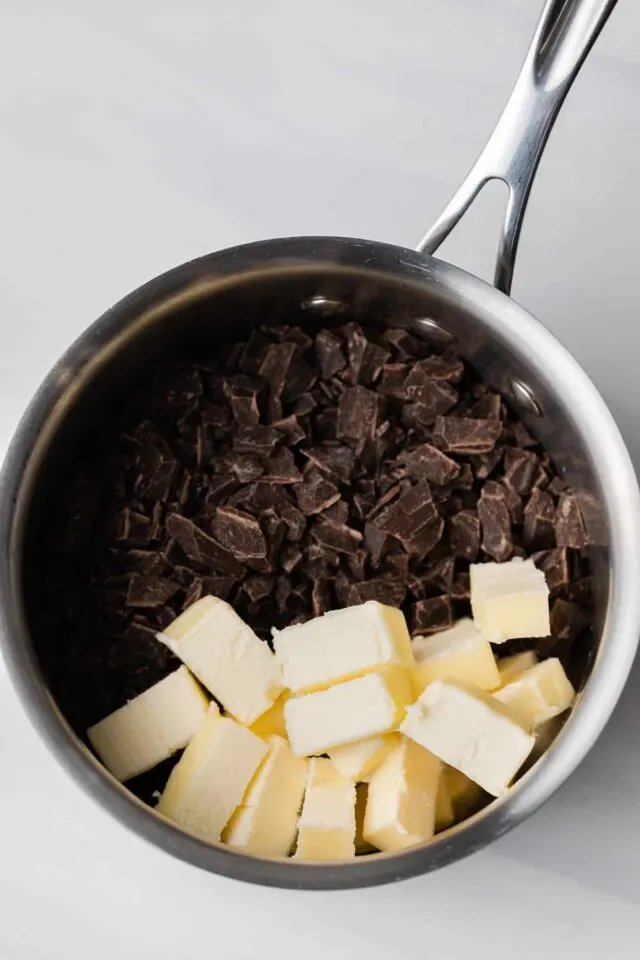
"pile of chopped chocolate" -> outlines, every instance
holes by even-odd
[[[332,609],[373,599],[402,608],[413,634],[441,630],[469,612],[469,562],[531,556],[545,572],[551,593],[552,637],[534,644],[542,656],[558,655],[566,662],[573,641],[590,622],[590,579],[579,494],[565,487],[544,450],[494,394],[455,353],[438,353],[404,329],[369,329],[352,322],[310,334],[296,325],[255,329],[246,342],[229,345],[211,357],[179,358],[159,370],[78,455],[60,511],[61,530],[48,557],[44,610],[49,627],[41,651],[54,693],[72,724],[81,731],[168,673],[178,663],[154,635],[204,593],[225,598],[265,641],[272,626],[283,627]],[[513,650],[534,645],[516,641]]]

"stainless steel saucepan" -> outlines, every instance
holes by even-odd
[[[324,237],[275,240],[224,250],[178,267],[144,285],[111,308],[76,341],[48,376],[22,420],[5,462],[0,495],[0,610],[4,651],[16,687],[40,735],[81,786],[129,828],[174,855],[213,872],[263,884],[324,889],[378,884],[430,871],[479,849],[531,814],[567,778],[595,741],[614,707],[630,669],[640,631],[640,503],[635,474],[619,432],[601,397],[574,359],[542,325],[508,296],[522,219],[537,164],[559,108],[584,59],[615,4],[615,0],[548,0],[514,91],[486,147],[459,191],[416,251],[362,240]],[[39,626],[25,600],[32,574],[29,553],[46,532],[52,492],[68,451],[99,425],[100,411],[126,396],[132,384],[165,353],[186,345],[211,347],[221,340],[243,337],[252,325],[262,321],[265,302],[272,318],[303,316],[308,324],[321,325],[342,309],[370,323],[402,325],[437,343],[453,343],[491,386],[501,392],[546,447],[569,482],[590,493],[599,516],[596,557],[596,645],[586,658],[581,689],[572,715],[548,750],[503,798],[428,843],[397,854],[379,854],[329,866],[260,859],[197,840],[155,813],[108,775],[67,724],[46,686],[36,652]],[[494,177],[508,184],[509,197],[493,287],[432,255],[486,182]]]

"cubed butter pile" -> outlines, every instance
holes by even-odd
[[[508,563],[471,565],[471,603],[474,619],[462,619],[449,630],[411,640],[402,611],[372,601],[273,632],[273,653],[224,600],[202,597],[157,637],[184,663],[178,670],[88,730],[88,738],[102,762],[118,780],[128,781],[181,751],[158,802],[157,811],[207,842],[221,841],[251,855],[320,861],[343,860],[364,852],[398,850],[427,840],[475,811],[484,794],[503,795],[531,753],[538,729],[572,705],[575,693],[558,659],[539,661],[531,650],[496,660],[493,645],[515,638],[544,636],[549,633],[548,588],[532,561],[514,560]]]

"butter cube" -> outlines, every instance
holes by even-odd
[[[535,651],[530,650],[508,656],[498,660],[498,669],[500,676],[500,687],[504,686],[526,670],[538,663],[538,659]]]
[[[246,790],[268,749],[266,742],[232,719],[220,717],[217,708],[213,708],[185,750],[179,761],[172,771],[156,808],[160,812],[200,838],[212,842],[218,841],[233,812],[241,803]]]
[[[363,831],[364,839],[382,851],[394,851],[429,840],[434,835],[437,797],[442,765],[438,758],[411,740],[404,737],[383,762],[370,779]]]
[[[273,704],[283,689],[281,673],[274,656],[266,643],[262,642],[226,602],[208,595],[189,608],[157,637],[177,656],[182,660],[202,683],[234,718],[249,726]]]
[[[125,781],[149,770],[187,745],[207,716],[209,702],[199,685],[183,666],[87,730],[87,736],[95,751],[106,768],[120,781]]]
[[[418,636],[412,639],[412,646],[417,665],[414,671],[414,682],[418,692],[422,692],[427,685],[437,678],[471,683],[485,690],[497,689],[500,684],[498,669],[490,643],[469,618],[465,618],[456,623],[453,627],[426,637]]]
[[[475,811],[483,795],[482,788],[460,771],[446,764],[443,773],[443,779],[446,784],[453,809],[455,819],[460,820],[465,818]]]
[[[575,698],[575,692],[558,658],[550,658],[539,663],[520,674],[512,681],[495,693],[495,698],[515,711],[523,724],[533,730],[570,708]]]
[[[392,733],[387,735],[376,737],[328,750],[329,757],[340,774],[348,779],[356,781],[362,781],[370,776],[398,741],[398,737]]]
[[[307,773],[307,761],[294,757],[287,742],[278,736],[270,736],[268,740],[269,751],[250,786],[240,807],[236,810],[223,834],[223,840],[232,846],[258,856],[285,857],[290,853],[296,834],[298,819],[305,789]]]
[[[272,706],[266,712],[262,714],[251,724],[250,729],[259,736],[264,738],[272,736],[278,736],[286,739],[287,736],[284,718],[284,705],[290,694],[286,690],[278,698]]]
[[[285,703],[284,710],[287,733],[294,753],[299,756],[323,754],[334,747],[377,736],[396,729],[413,697],[409,673],[405,668],[396,666],[337,684],[325,690],[291,698]]]
[[[435,833],[445,830],[455,822],[455,813],[448,779],[445,775],[446,771],[443,764],[443,769],[439,779],[438,790],[436,798],[435,819]]]
[[[375,852],[375,848],[370,843],[364,839],[363,831],[364,827],[364,821],[368,795],[368,783],[363,782],[356,784],[356,794],[355,817],[356,826],[355,841],[355,851],[357,855],[367,853]]]
[[[414,665],[410,638],[404,617],[401,611],[373,600],[363,604],[329,612],[313,620],[278,631],[274,630],[274,647],[277,659],[281,666],[285,685],[296,693],[318,690],[390,664]]]
[[[413,706],[409,707],[405,721],[401,725],[400,730],[446,763],[460,770],[490,794],[497,796],[503,794],[533,748],[535,741],[520,725],[518,714],[479,688],[473,688],[437,679],[428,686]]]
[[[355,857],[356,820],[355,816],[356,790],[355,784],[340,775],[329,759],[315,758],[309,761],[309,771],[303,805],[298,824],[298,837],[295,858],[319,861],[343,860]]]
[[[537,569],[532,560],[514,559],[505,563],[470,564],[471,607],[476,625],[492,643],[500,643],[509,639],[546,636],[550,635],[549,592],[543,572]]]

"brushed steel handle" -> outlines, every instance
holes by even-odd
[[[456,193],[417,247],[420,252],[433,254],[459,221],[485,184],[492,180],[502,180],[510,191],[498,248],[493,285],[509,295],[522,222],[534,177],[544,148],[560,108],[583,62],[618,0],[547,0],[521,71],[501,116],[481,153]]]

